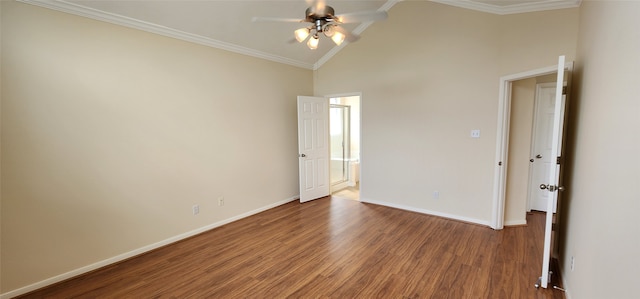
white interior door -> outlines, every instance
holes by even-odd
[[[553,212],[557,203],[558,191],[564,187],[559,187],[560,181],[560,168],[561,164],[559,158],[557,158],[557,162],[554,167],[550,167],[549,172],[548,181],[540,186],[540,188],[550,193],[547,202],[545,232],[543,254],[542,274],[540,280],[542,288],[547,288],[549,280],[549,270],[551,253],[552,239]],[[561,152],[564,117],[565,98],[563,94],[564,77],[565,59],[564,55],[559,57],[555,97],[555,102],[552,135],[551,157],[556,157],[560,157]]]
[[[329,103],[327,99],[319,97],[298,96],[297,102],[298,112],[298,137],[299,159],[299,170],[300,202],[304,202],[330,195],[329,162]]]
[[[558,143],[562,144],[561,140],[553,140],[553,134],[552,133],[555,113],[556,93],[556,83],[545,83],[537,85],[536,90],[534,126],[530,162],[531,164],[529,180],[529,210],[547,211],[547,203],[551,194],[548,190],[539,188],[539,184],[548,182],[550,169],[556,165],[556,158],[551,155],[551,150],[554,143]],[[554,203],[554,214],[556,211],[556,204]]]

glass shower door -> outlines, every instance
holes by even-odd
[[[350,145],[350,126],[350,107],[342,105],[332,105],[330,107],[330,160],[330,174],[331,184],[334,185],[346,182],[349,180]]]

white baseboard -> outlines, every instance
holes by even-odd
[[[527,223],[526,219],[521,219],[523,220],[515,220],[505,221],[504,226],[519,226],[526,225]]]
[[[196,235],[221,226],[250,216],[290,202],[299,199],[299,196],[295,196],[284,200],[229,218],[225,219],[191,231],[136,249],[92,264],[61,274],[35,283],[24,287],[0,294],[0,299],[7,299],[28,293],[47,286],[78,276],[98,269],[133,257],[170,244]]]
[[[423,209],[410,206],[402,205],[388,202],[372,200],[364,198],[361,198],[360,201],[365,203],[369,203],[379,205],[400,209],[419,213],[441,217],[449,219],[461,221],[485,226],[490,227],[489,221],[482,220],[456,215]]]

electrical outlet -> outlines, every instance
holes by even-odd
[[[193,205],[192,208],[193,215],[195,215],[199,214],[199,205]]]
[[[570,270],[573,271],[574,271],[575,267],[575,260],[574,256],[571,256],[570,263]]]
[[[480,138],[480,130],[478,129],[473,129],[475,130],[471,130],[470,136],[473,138]]]
[[[220,206],[224,206],[224,197],[219,197],[218,200],[218,205]]]
[[[433,194],[433,199],[439,199],[439,191],[434,191]]]

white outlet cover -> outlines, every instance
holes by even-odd
[[[474,129],[473,131],[472,129],[470,134],[472,138],[480,138],[480,130],[478,129]]]

